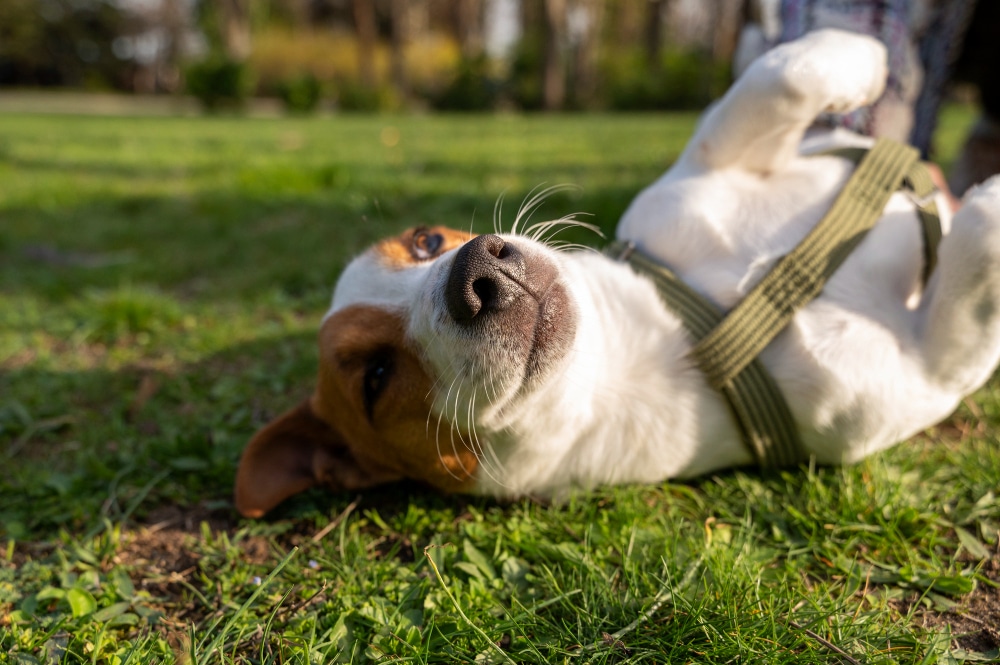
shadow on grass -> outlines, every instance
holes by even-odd
[[[40,370],[29,366],[0,374],[0,450],[5,459],[0,468],[0,536],[20,541],[48,541],[62,529],[79,534],[98,528],[105,518],[113,522],[128,520],[139,525],[171,520],[196,532],[201,521],[231,533],[241,522],[231,502],[236,466],[244,445],[256,429],[310,393],[316,372],[315,333],[299,333],[234,345],[201,361],[162,371],[152,367],[132,366],[116,371],[97,369],[81,371]],[[469,497],[445,497],[415,482],[365,491],[363,506],[392,514],[403,511],[416,496],[422,504],[461,510]],[[293,519],[304,523],[303,530],[339,511],[357,495],[315,489],[290,499],[268,516],[268,522]]]
[[[266,420],[309,393],[315,372],[314,336],[337,275],[350,258],[379,239],[416,224],[472,225],[479,232],[492,230],[495,198],[472,194],[322,195],[300,197],[226,192],[182,196],[112,195],[71,206],[30,206],[6,210],[0,237],[0,322],[9,341],[0,347],[0,477],[0,533],[16,539],[43,540],[63,528],[78,532],[105,518],[144,518],[159,505],[199,506],[233,519],[229,502],[236,462],[246,440]],[[533,218],[534,222],[584,210],[610,234],[635,191],[624,187],[589,192],[570,190],[553,193]],[[324,510],[337,500],[317,491],[289,503],[282,514]],[[599,245],[604,242],[592,232],[570,228],[557,239]],[[501,226],[509,228],[525,193],[507,194]],[[386,490],[387,501],[400,490]]]
[[[288,197],[250,197],[233,194],[186,197],[128,196],[52,210],[17,208],[5,211],[5,223],[0,229],[0,295],[35,296],[50,302],[63,302],[86,291],[115,288],[123,284],[146,284],[180,297],[224,302],[254,300],[264,294],[279,293],[295,299],[311,294],[327,298],[337,275],[349,259],[378,240],[410,226],[441,224],[483,232],[492,231],[495,199],[472,195],[415,195],[299,200]],[[613,237],[614,225],[635,192],[624,187],[588,193],[573,190],[553,193],[531,220],[540,221],[580,212],[580,220],[601,226],[607,239]],[[600,246],[604,241],[595,233],[581,229],[566,229],[554,240]],[[507,195],[500,228],[510,229],[523,194]]]

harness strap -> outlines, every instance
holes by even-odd
[[[924,268],[921,281],[926,285],[937,264],[938,249],[943,236],[939,211],[933,196],[938,190],[924,162],[917,162],[907,171],[902,186],[911,191],[921,225],[924,251]],[[870,149],[857,147],[849,147],[825,151],[816,154],[839,156],[858,164]]]
[[[827,281],[883,213],[886,204],[918,158],[915,148],[880,138],[862,160],[829,211],[799,245],[783,258],[763,279],[692,352],[713,387],[720,390],[747,366],[788,323],[796,311],[818,295]]]
[[[937,264],[939,246],[943,237],[939,211],[933,196],[938,190],[927,169],[922,163],[917,163],[908,173],[905,181],[908,187],[915,195],[915,202],[917,206],[917,212],[920,219],[924,242],[924,259],[923,284],[926,285]]]
[[[889,198],[902,184],[915,194],[924,232],[925,259],[924,280],[928,279],[936,262],[936,250],[942,236],[936,206],[931,198],[935,187],[913,148],[880,138],[870,150],[850,149],[824,154],[838,154],[860,163],[828,213],[796,248],[783,258],[728,316],[681,280],[671,271],[629,244],[614,242],[607,252],[615,258],[628,261],[638,271],[651,277],[666,305],[678,315],[696,343],[691,355],[713,386],[728,402],[744,441],[760,466],[767,468],[791,465],[805,458],[792,414],[778,387],[757,356],[788,323],[796,310],[817,296],[831,276],[880,217]]]
[[[766,468],[794,465],[803,459],[795,422],[779,388],[760,360],[755,357],[732,381],[719,389],[730,409],[743,439],[759,465]],[[711,302],[695,291],[670,270],[628,244],[614,242],[607,250],[609,255],[620,260],[628,260],[635,270],[650,277],[668,308],[677,314],[695,342],[702,340],[725,319],[725,314]]]

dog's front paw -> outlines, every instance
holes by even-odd
[[[833,101],[828,111],[836,113],[844,113],[877,101],[884,91],[889,73],[886,47],[880,42],[867,36],[847,34],[850,44],[849,49],[845,48],[843,56],[856,68],[852,76],[856,91],[851,95],[845,95],[845,99]]]
[[[792,51],[785,71],[789,85],[804,95],[820,95],[819,106],[823,112],[845,113],[874,102],[880,97],[885,87],[888,75],[887,50],[881,42],[869,36],[833,29],[825,29],[810,33],[800,40],[789,44]]]

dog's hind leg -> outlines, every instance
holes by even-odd
[[[843,113],[875,101],[884,89],[887,73],[886,48],[874,38],[837,30],[821,30],[808,34],[799,40],[778,46],[757,59],[737,81],[721,101],[709,111],[681,159],[697,169],[717,169],[736,167],[765,174],[778,169],[797,154],[799,144],[806,129],[823,112]]]
[[[920,308],[920,345],[926,374],[930,381],[953,394],[964,395],[976,389],[990,377],[1000,357],[1000,175],[969,192],[954,219],[951,231],[942,241],[939,252],[939,263]]]

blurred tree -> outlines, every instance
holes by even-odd
[[[217,0],[220,10],[223,45],[228,58],[235,62],[244,62],[250,54],[252,46],[251,35],[250,6],[250,0]]]
[[[0,85],[65,86],[100,88],[128,88],[132,63],[115,55],[112,46],[117,36],[127,33],[130,17],[115,0],[1,0],[0,5]]]
[[[483,3],[478,0],[452,0],[455,31],[463,58],[472,59],[479,57],[483,51],[483,22],[484,18]]]
[[[510,66],[508,90],[513,100],[524,109],[557,110],[567,108],[588,108],[598,104],[599,84],[598,77],[599,53],[607,33],[605,21],[608,16],[617,14],[617,3],[610,0],[521,0],[521,37]]]
[[[730,59],[740,21],[738,0],[419,0],[0,0],[0,85],[66,85],[129,89],[145,92],[173,92],[180,87],[179,65],[193,56],[205,57],[199,76],[205,90],[217,90],[219,80],[231,81],[233,94],[284,94],[311,101],[318,90],[334,90],[342,107],[371,108],[411,101],[418,94],[434,105],[446,97],[449,108],[489,108],[513,103],[524,109],[613,108],[655,108],[698,105],[716,90],[718,62]]]
[[[564,51],[566,24],[566,0],[543,0],[543,56],[542,89],[543,105],[546,110],[557,110],[563,108],[566,95],[566,73]]]
[[[712,10],[712,32],[713,38],[711,46],[712,57],[718,62],[728,63],[732,61],[736,48],[745,12],[743,0],[714,0],[714,6]]]
[[[644,43],[646,62],[652,76],[657,77],[662,73],[662,66],[663,16],[667,0],[647,0],[646,9]]]
[[[188,13],[182,0],[163,0],[162,19],[167,41],[163,59],[158,65],[157,72],[157,87],[172,92],[176,91],[180,83],[179,64],[183,55],[183,46],[186,33],[189,28]]]
[[[266,17],[264,0],[200,0],[196,7],[197,22],[208,43],[208,52],[203,59],[189,63],[185,69],[185,82],[187,91],[198,99],[208,111],[242,108],[247,98],[254,94],[255,76],[248,61],[252,48],[252,15],[256,10],[256,18]]]
[[[644,37],[644,29],[649,13],[645,2],[635,2],[631,0],[609,0],[609,10],[606,15],[607,26],[606,33],[613,50],[622,51],[641,44]]]
[[[206,41],[209,55],[239,63],[245,62],[252,51],[252,34],[253,22],[258,24],[271,20],[284,18],[285,12],[271,12],[267,0],[194,0],[194,21]]]
[[[278,4],[278,8],[282,9],[289,16],[292,26],[297,29],[306,29],[309,27],[313,17],[313,3],[308,0],[284,0]]]
[[[368,88],[374,88],[376,83],[374,62],[377,37],[377,26],[374,0],[353,0],[353,9],[358,49],[358,62],[359,74],[362,85]]]
[[[409,84],[406,73],[406,47],[411,31],[411,18],[419,3],[412,0],[391,0],[390,4],[391,22],[390,49],[390,66],[392,83],[401,97],[405,100],[409,95]]]
[[[520,36],[516,44],[510,64],[507,86],[512,101],[520,108],[526,110],[540,110],[543,106],[542,84],[544,32],[542,28],[542,0],[521,0],[519,10],[519,24]]]
[[[598,51],[605,9],[603,0],[573,0],[567,17],[569,38],[571,51],[570,68],[570,97],[572,105],[578,108],[586,108],[594,105],[597,88]]]

